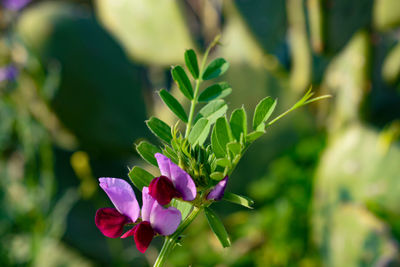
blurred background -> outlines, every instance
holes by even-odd
[[[334,97],[298,110],[267,130],[267,134],[252,146],[229,181],[227,191],[248,196],[255,200],[255,210],[249,210],[226,203],[213,205],[225,224],[233,242],[232,248],[223,249],[213,235],[204,217],[199,216],[186,233],[182,243],[169,257],[169,266],[327,266],[400,266],[400,258],[400,1],[396,0],[185,0],[108,0],[56,1],[0,0],[0,266],[149,266],[155,261],[162,240],[158,237],[144,255],[137,251],[132,239],[125,240],[104,238],[93,223],[96,209],[112,205],[98,186],[97,177],[119,177],[127,179],[128,168],[138,164],[153,173],[158,173],[140,160],[134,150],[134,144],[143,138],[156,142],[143,121],[152,114],[170,123],[176,119],[157,98],[156,91],[165,87],[182,100],[169,74],[170,65],[183,64],[184,49],[193,48],[201,55],[210,41],[218,34],[222,34],[222,44],[212,52],[211,57],[225,57],[232,65],[223,78],[231,84],[234,93],[228,98],[231,110],[242,105],[252,111],[260,99],[268,95],[279,98],[277,114],[288,108],[312,85],[317,94],[330,94]]]

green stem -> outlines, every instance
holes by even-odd
[[[188,135],[192,126],[193,117],[194,115],[195,107],[198,102],[197,99],[200,86],[202,80],[200,74],[200,76],[196,81],[196,86],[195,88],[193,100],[191,101],[191,105],[189,114],[188,123],[186,128],[185,137],[188,137]],[[200,73],[202,73],[202,70],[200,70]]]
[[[195,108],[198,102],[198,97],[200,85],[202,81],[202,77],[206,62],[210,51],[218,42],[220,38],[219,34],[208,47],[206,50],[202,60],[202,63],[199,70],[199,76],[196,80],[196,84],[194,94],[193,100],[191,101],[191,105],[189,115],[187,126],[186,125],[185,137],[188,137],[190,130],[192,126]]]
[[[153,266],[154,267],[162,267],[164,264],[169,254],[173,249],[176,246],[178,239],[182,233],[192,222],[197,216],[201,210],[202,209],[198,207],[194,207],[192,211],[185,219],[180,225],[173,235],[166,237],[162,248]]]

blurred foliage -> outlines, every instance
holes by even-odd
[[[155,241],[144,256],[136,251],[132,240],[105,240],[93,223],[95,208],[110,205],[103,194],[97,194],[96,178],[102,176],[127,178],[128,168],[136,159],[132,145],[141,137],[151,138],[143,120],[152,113],[172,124],[176,119],[156,98],[155,90],[166,88],[176,97],[177,91],[169,74],[169,65],[183,62],[183,51],[191,47],[201,52],[217,32],[222,34],[221,45],[211,52],[211,58],[225,57],[231,66],[224,77],[234,89],[228,100],[232,108],[243,106],[253,111],[257,101],[267,95],[279,98],[276,114],[284,110],[312,83],[314,89],[334,96],[332,100],[319,103],[288,117],[279,125],[266,130],[270,133],[252,146],[229,181],[227,191],[250,195],[256,202],[254,210],[245,210],[226,203],[217,204],[216,211],[223,220],[233,242],[232,248],[222,249],[210,230],[204,217],[199,217],[182,240],[183,247],[175,250],[170,259],[169,266],[353,266],[399,266],[400,217],[398,204],[399,142],[398,122],[400,118],[399,39],[400,14],[397,0],[291,0],[283,1],[261,0],[242,0],[130,1],[126,0],[66,1],[32,1],[19,15],[0,9],[0,67],[13,62],[21,73],[16,81],[0,82],[0,202],[0,266],[89,266],[93,265],[120,266],[146,266],[155,259],[160,244]]]
[[[51,95],[49,100],[52,107],[64,125],[74,132],[81,142],[83,148],[98,154],[114,154],[118,155],[131,153],[132,140],[144,135],[144,127],[140,127],[145,118],[145,107],[143,102],[142,91],[146,86],[141,77],[142,69],[128,61],[122,50],[114,40],[102,29],[93,16],[86,9],[60,2],[49,2],[39,4],[26,11],[17,26],[21,39],[30,51],[40,60],[40,64],[46,66],[52,62],[59,64],[61,78],[59,86]]]

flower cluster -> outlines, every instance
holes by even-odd
[[[276,107],[277,100],[267,96],[257,104],[253,113],[252,128],[248,129],[247,113],[244,107],[233,110],[229,117],[227,113],[228,106],[224,98],[232,92],[231,86],[226,82],[208,83],[224,74],[229,69],[229,63],[223,58],[216,58],[207,65],[207,58],[210,51],[220,41],[217,36],[207,49],[200,64],[193,49],[186,50],[184,57],[188,74],[182,66],[172,66],[171,71],[172,77],[181,93],[190,103],[189,114],[180,103],[167,89],[162,89],[158,93],[162,101],[179,120],[173,127],[160,119],[152,116],[145,124],[160,142],[158,146],[143,140],[136,145],[136,151],[145,161],[159,168],[161,176],[155,177],[140,167],[134,166],[129,173],[132,182],[142,193],[143,204],[141,210],[132,189],[128,183],[121,179],[113,178],[100,178],[100,185],[114,204],[115,208],[104,208],[97,211],[95,221],[97,226],[104,235],[112,238],[133,236],[138,250],[144,253],[155,236],[167,236],[154,266],[162,266],[168,254],[180,240],[181,234],[190,224],[200,212],[203,212],[211,229],[223,247],[229,247],[231,243],[229,236],[221,220],[210,207],[214,201],[224,200],[251,209],[254,203],[250,198],[230,192],[224,194],[228,179],[251,144],[266,133],[266,129],[297,108],[330,96],[323,96],[312,98],[313,94],[310,90],[288,110],[274,118],[270,119]],[[181,132],[177,127],[180,122],[186,125],[185,133]],[[131,228],[123,233],[125,225]],[[207,87],[202,86],[203,81],[207,81]],[[203,105],[199,110],[196,105]]]
[[[180,198],[185,201],[192,201],[196,199],[197,192],[195,184],[190,175],[164,155],[157,153],[155,156],[160,170],[161,176],[154,178],[148,187],[143,187],[142,192],[142,208],[141,210],[133,190],[129,184],[125,180],[117,178],[99,178],[100,186],[106,193],[112,202],[115,208],[102,208],[97,211],[95,217],[95,224],[104,235],[111,238],[125,238],[133,236],[138,250],[144,254],[154,236],[158,235],[167,236],[173,234],[178,227],[182,219],[181,212],[174,207],[168,206],[173,198]],[[207,195],[207,200],[219,200],[223,196],[227,181],[227,176]],[[124,226],[134,226],[124,233]]]

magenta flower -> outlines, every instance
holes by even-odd
[[[149,194],[155,199],[162,205],[166,205],[170,202],[172,198],[181,198],[186,201],[193,201],[196,197],[196,187],[194,182],[188,173],[187,173],[165,156],[159,153],[156,153],[155,156],[160,170],[161,176],[154,178],[151,182],[149,186]]]
[[[125,225],[135,224],[139,217],[140,209],[133,190],[129,184],[125,180],[116,178],[99,178],[100,186],[106,193],[116,208],[101,208],[96,213],[95,220],[95,224],[104,235],[111,238],[116,238],[118,237],[125,238],[133,235],[137,248],[140,252],[144,253],[155,235],[169,235],[173,234],[179,225],[181,220],[181,215],[180,211],[173,207],[163,208],[156,200],[150,196],[148,187],[143,187],[142,194],[143,205],[141,212],[141,221],[132,228],[122,235],[123,231]]]
[[[209,193],[207,196],[207,199],[210,200],[220,200],[223,198],[225,190],[228,180],[228,176],[227,176],[219,182]]]

